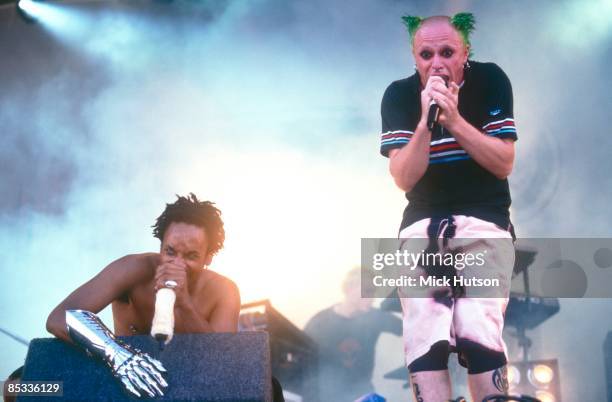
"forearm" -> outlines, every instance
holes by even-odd
[[[426,126],[426,122],[420,121],[413,135],[408,144],[391,155],[390,166],[390,172],[397,186],[405,192],[409,192],[425,173],[429,163],[429,153],[431,137],[431,133]]]
[[[85,303],[74,300],[71,294],[68,298],[63,301],[57,306],[54,309],[49,315],[46,324],[47,331],[54,335],[54,336],[67,342],[72,344],[72,340],[68,332],[68,328],[66,320],[66,312],[70,310],[83,310],[91,312],[94,314],[98,313],[101,309],[96,306],[92,306]]]
[[[67,310],[60,305],[53,310],[49,316],[46,323],[46,328],[48,332],[52,334],[56,337],[64,341],[71,343],[71,340],[68,334],[65,317],[66,311]]]
[[[461,118],[452,126],[447,128],[464,150],[481,166],[500,179],[505,179],[512,171],[514,159],[514,148],[512,142],[506,142],[501,139],[484,134],[468,123],[465,119]]]
[[[139,397],[145,395],[150,397],[163,396],[164,394],[162,390],[168,386],[161,373],[166,371],[161,362],[135,348],[116,339],[114,335],[95,314],[84,310],[68,310],[65,314],[65,320],[68,330],[68,334],[74,345],[85,351],[91,356],[106,363],[112,371],[113,375],[121,381],[126,390]]]
[[[66,310],[85,310],[97,314],[121,295],[125,294],[135,285],[150,277],[151,273],[151,262],[152,254],[126,255],[113,262],[106,267],[97,275],[74,291],[58,304],[49,315],[46,324],[47,331],[59,338],[67,342],[71,341],[67,331],[66,318]]]

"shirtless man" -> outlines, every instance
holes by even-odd
[[[168,281],[174,281],[176,297],[174,309],[175,333],[236,332],[240,307],[239,290],[233,281],[207,269],[214,255],[222,248],[225,236],[220,212],[211,202],[198,200],[194,194],[184,197],[179,197],[175,203],[168,204],[155,223],[153,233],[161,242],[160,252],[128,255],[113,262],[93,278],[74,291],[53,310],[47,319],[47,330],[58,338],[71,342],[87,350],[106,362],[128,390],[136,395],[145,394],[152,396],[159,394],[166,385],[160,373],[165,371],[159,362],[147,355],[120,342],[104,327],[101,333],[98,318],[94,315],[111,303],[116,336],[125,336],[139,334],[149,334],[153,317],[156,291],[166,285]]]

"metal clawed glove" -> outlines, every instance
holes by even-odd
[[[163,389],[168,386],[161,373],[167,372],[161,363],[147,354],[116,339],[114,335],[95,314],[84,310],[66,310],[66,322],[69,335],[74,344],[82,348],[90,355],[102,360],[111,368],[113,375],[121,381],[125,389],[139,397],[145,395],[150,397],[163,396]]]

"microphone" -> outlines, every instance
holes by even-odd
[[[433,130],[438,121],[439,116],[440,112],[440,107],[436,103],[434,99],[430,100],[427,122],[427,128],[431,131]],[[448,76],[439,76],[444,79],[445,84],[448,88]]]
[[[155,306],[155,310],[151,328],[151,336],[155,338],[158,341],[160,350],[163,350],[164,346],[170,342],[173,336],[174,330],[174,307],[176,296],[174,289],[177,285],[176,281],[169,280],[165,282],[165,287],[160,289],[156,293]]]

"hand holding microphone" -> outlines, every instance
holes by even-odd
[[[170,342],[173,336],[175,323],[174,312],[175,303],[185,299],[186,275],[187,267],[183,264],[178,264],[173,260],[163,261],[157,269],[155,280],[157,289],[155,304],[155,310],[151,328],[151,334],[159,343],[160,349]]]
[[[176,281],[168,280],[163,284],[166,286],[156,291],[155,310],[151,328],[151,334],[159,343],[160,349],[163,349],[164,346],[171,341],[174,331],[174,307],[176,296],[174,289],[178,285]]]
[[[427,118],[427,128],[431,131],[433,130],[438,121],[440,113],[440,106],[437,104],[435,99],[432,96],[429,104],[429,108]],[[444,76],[435,76],[442,78],[446,87],[448,87],[448,77]],[[431,81],[431,76],[430,79]]]

